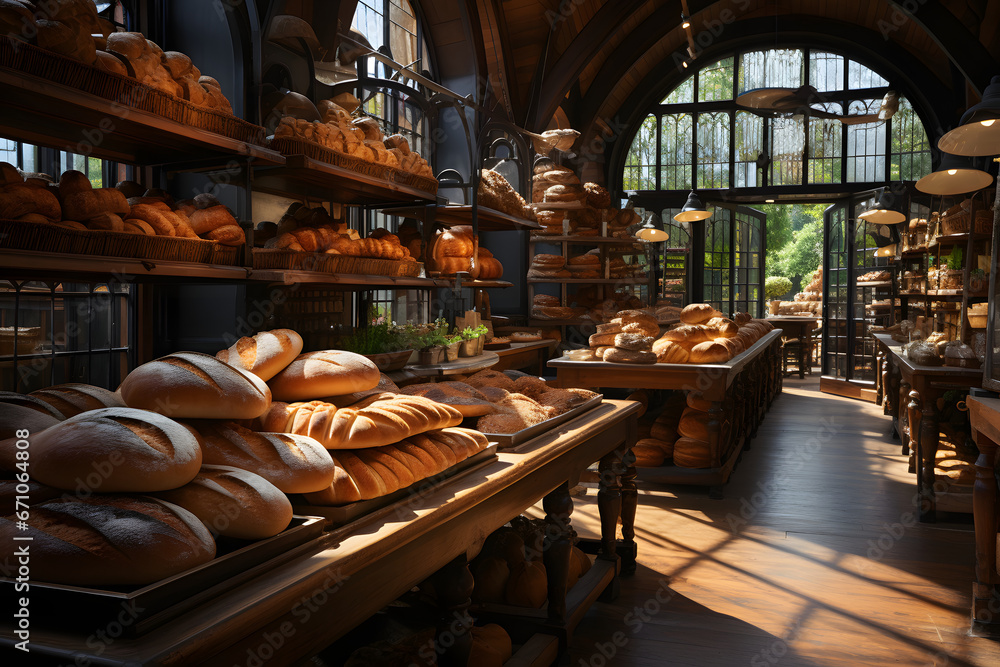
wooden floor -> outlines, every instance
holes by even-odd
[[[935,524],[914,524],[914,486],[896,440],[889,439],[889,421],[875,405],[821,394],[816,376],[788,381],[738,468],[722,500],[711,500],[703,488],[641,486],[638,518],[639,565],[637,575],[623,579],[620,597],[613,603],[597,603],[578,628],[571,645],[568,665],[579,665],[804,666],[851,665],[1000,666],[1000,642],[968,634],[974,544],[971,515],[950,515]],[[597,513],[593,488],[577,499],[573,522],[582,536],[595,533]]]

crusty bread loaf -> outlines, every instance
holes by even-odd
[[[393,443],[426,431],[456,426],[463,420],[462,414],[454,408],[422,397],[386,393],[373,395],[350,407],[338,409],[335,405],[318,401],[288,404],[276,402],[261,419],[262,431],[292,433],[313,437],[328,449],[355,449],[375,447]]]
[[[688,324],[701,324],[715,317],[722,317],[722,314],[710,305],[702,303],[690,304],[682,309],[680,315],[681,322]]]
[[[653,343],[652,350],[657,356],[658,363],[675,363],[680,364],[689,362],[690,356],[690,350],[681,343],[674,341],[661,338]]]
[[[18,430],[27,430],[32,436],[61,421],[65,416],[53,406],[35,396],[21,394],[14,392],[0,392],[0,440],[4,440],[14,437]]]
[[[265,381],[269,380],[295,360],[302,351],[303,343],[301,336],[291,329],[276,329],[276,330],[260,332],[253,336],[240,338],[230,348],[218,352],[215,357],[230,365],[250,372]]]
[[[708,431],[708,413],[692,408],[689,406],[685,408],[678,425],[678,432],[681,436],[707,442],[709,440]]]
[[[700,364],[707,364],[724,363],[730,359],[730,353],[726,346],[714,341],[710,341],[696,344],[691,350],[689,363]]]
[[[202,209],[198,209],[192,212],[189,217],[191,226],[197,235],[204,235],[218,228],[229,225],[238,225],[237,221],[230,212],[228,208],[222,205],[217,205]]]
[[[479,431],[461,428],[445,428],[413,436],[396,443],[375,448],[334,452],[333,457],[337,465],[337,472],[330,487],[322,491],[305,495],[308,503],[319,505],[342,505],[387,495],[427,477],[435,475],[486,448],[489,442]]]
[[[202,465],[231,466],[256,473],[285,493],[306,493],[320,490],[327,487],[332,482],[334,471],[333,461],[326,449],[316,440],[308,436],[283,433],[268,433],[256,432],[232,422],[207,420],[187,422],[200,434],[203,456]]]
[[[660,441],[650,438],[640,439],[633,447],[632,451],[636,458],[635,467],[658,467],[663,465],[667,455],[665,449],[660,445]]]
[[[301,353],[287,367],[270,379],[269,383],[275,401],[295,401],[315,399],[320,397],[347,394],[371,389],[377,385],[381,377],[376,365],[361,355],[350,352],[337,350]]]
[[[683,344],[696,344],[713,340],[717,336],[715,330],[702,325],[682,325],[667,331],[660,337],[660,340],[677,342]]]
[[[705,322],[705,326],[710,327],[716,330],[715,338],[730,338],[737,335],[740,327],[733,321],[727,318],[721,317],[714,317]]]
[[[0,219],[18,219],[30,214],[36,214],[42,216],[46,221],[53,222],[60,220],[62,216],[59,202],[55,195],[46,188],[20,182],[16,182],[0,187]]]
[[[266,412],[271,400],[271,392],[266,383],[253,374],[239,370],[211,356],[193,352],[178,352],[139,366],[130,373],[121,384],[118,391],[128,406],[149,410],[176,418],[253,419]]]
[[[421,396],[457,409],[465,417],[476,417],[491,413],[496,411],[496,406],[485,399],[481,393],[470,385],[460,382],[440,382],[409,385],[400,390],[400,393],[413,396]]]
[[[12,520],[0,518],[0,561],[14,562],[14,551],[19,545],[30,544],[32,580],[54,583],[86,586],[137,585],[149,584],[212,560],[215,555],[215,543],[207,529],[198,518],[180,507],[152,498],[123,495],[101,495],[82,500],[63,501],[55,500],[32,506],[27,530],[18,530]],[[30,538],[30,542],[13,541],[14,536]]]
[[[34,479],[50,486],[71,491],[106,492],[150,492],[173,488],[185,484],[193,478],[201,464],[202,453],[196,437],[182,425],[156,413],[129,408],[105,408],[83,413],[59,423],[31,438],[31,472]]]
[[[292,518],[292,507],[287,497],[275,486],[257,474],[231,466],[207,465],[202,467],[194,479],[182,487],[157,493],[156,497],[184,508],[199,518],[213,534],[249,540],[262,539],[276,535],[287,528]]]
[[[29,395],[46,402],[68,418],[75,416],[81,413],[108,407],[127,407],[118,395],[104,388],[92,385],[80,383],[67,383],[34,391]]]

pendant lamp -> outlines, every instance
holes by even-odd
[[[1000,155],[1000,76],[995,76],[985,90],[981,101],[968,109],[962,117],[959,126],[942,136],[938,143],[938,148],[947,153],[965,156],[979,156]]]
[[[897,224],[906,220],[905,214],[895,208],[895,197],[889,192],[883,191],[878,200],[873,208],[857,216],[867,222],[875,224]]]
[[[635,236],[642,241],[651,242],[663,242],[669,239],[668,233],[664,230],[662,222],[659,216],[655,214],[651,214],[646,219],[642,226],[635,232]]]
[[[994,181],[991,174],[973,167],[972,160],[965,156],[959,156],[948,153],[944,153],[938,170],[922,178],[916,182],[915,187],[922,192],[934,195],[955,195],[967,193],[982,189],[990,185]]]
[[[686,222],[704,220],[712,216],[712,212],[708,211],[696,193],[692,190],[689,195],[686,202],[681,210],[681,212],[674,216],[675,221]]]

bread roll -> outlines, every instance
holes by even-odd
[[[730,338],[736,336],[740,328],[735,322],[727,318],[721,317],[714,317],[705,322],[705,326],[710,327],[715,329],[717,333],[715,338]]]
[[[16,547],[30,543],[32,580],[82,586],[144,585],[169,577],[212,560],[215,555],[215,542],[203,523],[187,510],[157,499],[118,495],[108,495],[64,502],[55,500],[32,506],[27,531],[16,529],[14,522],[0,517],[0,560],[14,563]],[[13,541],[15,536],[32,538],[30,542]]]
[[[334,350],[300,354],[285,368],[270,379],[269,384],[275,401],[293,401],[308,400],[326,396],[339,395],[368,390],[376,386],[382,377],[375,364],[361,355],[350,352]]]
[[[240,338],[230,348],[217,352],[216,358],[227,364],[254,374],[262,380],[267,381],[289,365],[302,352],[303,344],[301,336],[295,331],[288,329],[276,329],[276,330],[260,332],[251,337]]]
[[[271,392],[266,383],[253,374],[241,371],[211,356],[194,352],[178,352],[142,365],[133,370],[121,384],[118,391],[127,405],[178,418],[253,419],[265,413],[271,401]]]
[[[715,317],[722,317],[722,314],[708,304],[701,303],[699,304],[690,304],[682,309],[680,315],[681,322],[687,324],[701,324]]]
[[[287,528],[292,518],[292,508],[289,500],[279,489],[259,475],[235,467],[216,465],[207,465],[202,467],[194,479],[182,487],[158,493],[156,497],[184,508],[199,518],[213,534],[242,539],[254,540],[272,537]]]
[[[321,490],[329,486],[333,479],[335,466],[329,453],[319,442],[309,436],[281,433],[259,433],[243,427],[233,422],[208,420],[188,422],[200,434],[204,465],[232,466],[258,474],[284,493],[307,493]]]
[[[67,418],[75,416],[81,413],[108,407],[116,407],[125,408],[125,404],[118,395],[101,387],[80,383],[69,383],[50,387],[32,392],[30,395],[49,404]]]
[[[673,363],[678,364],[687,363],[690,358],[690,351],[683,344],[673,341],[661,339],[653,343],[652,350],[657,356],[658,363]]]

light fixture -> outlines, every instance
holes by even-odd
[[[682,29],[686,29],[690,28],[690,21],[683,11],[681,14],[681,25]]]
[[[906,220],[905,215],[894,207],[895,201],[895,197],[889,192],[883,191],[873,208],[857,216],[867,222],[875,224],[897,224]]]
[[[669,239],[668,233],[664,231],[662,221],[658,215],[651,213],[645,220],[641,227],[635,232],[635,236],[640,240],[648,242],[663,242]]]
[[[681,222],[703,220],[711,217],[712,212],[708,211],[699,198],[692,189],[680,213],[674,216],[674,219]]]
[[[875,251],[874,256],[879,258],[890,257],[894,257],[897,253],[897,244],[893,244],[883,247],[879,248]]]
[[[967,193],[982,189],[990,185],[994,181],[991,174],[973,167],[972,160],[965,156],[958,156],[944,152],[938,169],[917,181],[915,187],[922,192],[934,195],[955,195]]]
[[[689,66],[687,61],[683,61],[682,63],[682,67],[685,69],[689,68],[687,67]]]
[[[994,76],[984,91],[981,101],[971,107],[963,114],[959,126],[945,134],[938,140],[938,148],[947,153],[964,156],[983,156],[1000,154],[1000,112],[1000,76]]]
[[[773,199],[767,199],[766,198],[765,203],[770,204],[775,203],[775,200]]]

